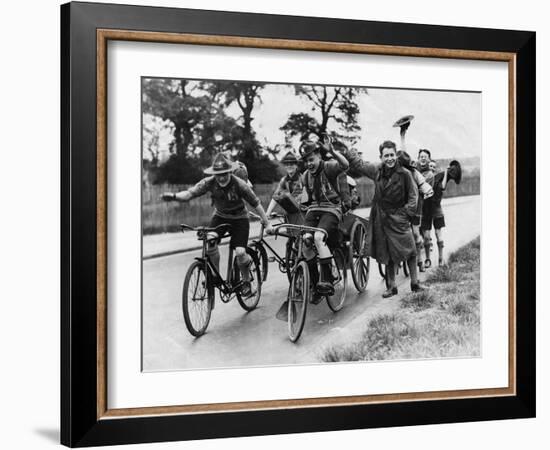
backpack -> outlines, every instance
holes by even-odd
[[[249,184],[248,172],[247,168],[245,164],[239,161],[234,162],[239,166],[233,171],[233,174],[244,181],[248,184]]]

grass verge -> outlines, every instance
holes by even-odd
[[[427,277],[425,284],[429,289],[419,293],[411,293],[400,300],[399,308],[395,313],[377,316],[371,319],[361,339],[357,342],[327,349],[320,359],[325,362],[409,359],[452,357],[468,357],[479,356],[480,348],[480,304],[479,300],[480,284],[480,241],[478,237],[449,256],[447,264],[437,268]]]

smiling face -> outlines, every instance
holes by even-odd
[[[420,151],[418,157],[418,161],[421,166],[426,166],[429,164],[430,160],[430,156],[427,152],[423,151]]]
[[[284,165],[287,173],[291,178],[296,172],[297,170],[297,164],[292,163],[288,163]]]
[[[225,172],[227,173],[217,174],[215,175],[215,179],[218,184],[222,187],[224,187],[228,185],[230,180],[230,172]]]
[[[381,150],[380,158],[382,163],[382,164],[391,169],[391,168],[395,167],[396,161],[397,161],[396,150],[390,147],[386,147]]]
[[[321,159],[321,157],[319,153],[316,152],[309,155],[305,158],[305,163],[306,167],[309,171],[314,172],[318,169]]]
[[[429,163],[429,167],[434,173],[436,170],[436,163],[434,161],[430,161]]]

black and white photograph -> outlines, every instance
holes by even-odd
[[[397,86],[347,86],[243,80],[223,80],[141,76],[141,135],[142,325],[142,371],[147,372],[221,368],[277,366],[481,357],[480,313],[483,300],[480,295],[482,107],[482,92],[401,88]]]

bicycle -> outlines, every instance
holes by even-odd
[[[323,233],[325,239],[328,237],[326,231],[322,229],[303,225],[283,224],[273,225],[273,234],[296,239],[296,256],[294,263],[290,269],[291,279],[287,295],[288,311],[288,333],[291,341],[296,342],[300,337],[304,328],[307,306],[312,297],[308,264],[304,255],[304,245],[315,249],[313,242],[305,242],[304,234],[319,232]],[[347,268],[345,256],[341,248],[334,248],[333,253],[333,276],[334,296],[323,296],[332,312],[337,312],[342,308],[345,300],[347,287]],[[288,232],[292,230],[297,232],[295,236]]]
[[[189,268],[184,279],[182,295],[182,307],[185,324],[189,332],[196,337],[202,336],[205,332],[210,321],[212,309],[214,309],[215,289],[219,291],[221,302],[227,303],[236,297],[239,304],[245,311],[250,312],[256,308],[260,299],[262,286],[259,265],[255,251],[247,246],[247,254],[253,259],[250,268],[251,278],[250,282],[253,294],[249,297],[243,297],[240,292],[243,282],[236,260],[233,255],[233,248],[229,247],[227,272],[225,280],[210,258],[207,252],[207,247],[212,241],[224,239],[232,227],[227,224],[222,224],[216,227],[194,227],[181,223],[180,228],[183,233],[185,230],[196,231],[198,240],[203,241],[201,256],[196,258]]]

